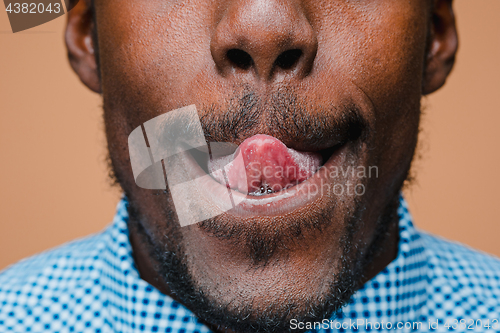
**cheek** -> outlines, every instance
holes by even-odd
[[[412,92],[420,95],[420,87],[422,79],[427,33],[427,9],[422,0],[396,1],[391,0],[381,0],[377,1],[320,1],[312,10],[319,11],[322,7],[324,12],[320,17],[315,17],[316,23],[320,30],[320,50],[317,62],[324,65],[317,70],[334,71],[343,75],[364,91],[376,105],[385,103],[392,96],[402,93]]]
[[[186,104],[186,97],[193,86],[193,82],[207,66],[206,59],[210,57],[209,46],[210,38],[208,26],[211,17],[210,9],[204,7],[203,1],[186,1],[160,0],[136,1],[115,0],[101,2],[96,8],[101,66],[104,103],[113,101],[113,109],[123,105],[123,112],[128,112],[124,109],[135,110],[126,116],[130,120],[138,114],[143,116],[137,120],[137,124],[155,116],[154,109],[163,104],[167,110],[177,108],[177,104]],[[166,101],[171,105],[165,106]]]
[[[423,75],[427,33],[427,6],[421,1],[403,1],[382,0],[378,1],[346,1],[330,2],[324,1],[316,2],[317,10],[321,6],[326,8],[323,15],[316,17],[320,32],[318,63],[325,64],[317,69],[329,74],[325,77],[343,76],[342,80],[354,85],[365,94],[372,105],[365,116],[370,120],[373,129],[370,144],[370,163],[379,167],[380,177],[377,182],[389,182],[395,179],[403,179],[413,155],[417,139],[420,111],[421,86]]]

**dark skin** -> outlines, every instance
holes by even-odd
[[[421,1],[280,0],[224,1],[205,0],[163,1],[95,1],[95,18],[89,2],[82,1],[69,13],[66,40],[71,65],[84,84],[103,97],[107,140],[114,171],[133,208],[130,225],[130,238],[141,277],[163,292],[182,302],[215,329],[284,331],[287,320],[305,315],[311,309],[323,308],[318,317],[330,315],[363,283],[374,276],[394,259],[397,253],[397,206],[398,194],[408,174],[417,142],[421,97],[441,88],[452,68],[458,45],[451,0]],[[261,213],[243,217],[229,211],[214,220],[181,228],[178,224],[170,195],[140,188],[134,183],[126,140],[133,129],[153,117],[189,104],[196,104],[207,139],[238,143],[257,133],[272,135],[296,150],[316,151],[330,147],[347,110],[354,108],[364,124],[357,136],[347,136],[339,150],[342,166],[378,166],[378,177],[369,178],[321,179],[326,184],[350,181],[363,184],[367,191],[361,196],[324,194],[284,215]],[[191,302],[167,270],[174,270],[160,252],[170,253],[185,268],[194,289],[201,290],[210,304],[225,307],[227,311],[223,316],[207,315],[208,310]],[[246,97],[253,102],[253,113],[247,117],[248,126],[227,132],[214,125],[244,109],[238,102]],[[296,120],[327,119],[315,126],[294,127],[287,115],[294,114]],[[266,326],[258,321],[267,314],[281,319],[283,326]],[[352,280],[344,292],[331,291],[328,287],[342,284],[348,277]],[[257,257],[255,239],[269,251]],[[336,299],[331,306],[322,306],[326,299]],[[313,127],[323,134],[307,133]],[[291,237],[292,226],[300,232]],[[252,326],[235,324],[247,320]]]

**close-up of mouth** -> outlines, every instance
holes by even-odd
[[[240,193],[255,197],[261,197],[289,189],[304,182],[316,174],[345,143],[343,142],[321,150],[300,151],[286,146],[283,142],[272,136],[261,134],[257,134],[243,141],[232,154],[215,157],[211,154],[204,169],[216,180],[227,187]]]
[[[229,194],[233,207],[228,213],[237,216],[277,216],[287,214],[306,206],[310,203],[328,194],[333,182],[329,171],[344,164],[349,144],[359,140],[361,131],[350,132],[345,130],[346,136],[325,148],[312,145],[306,150],[297,150],[286,145],[280,140],[272,136],[264,134],[257,134],[247,138],[238,146],[231,144],[222,145],[224,152],[219,152],[220,143],[211,143],[209,147],[210,155],[195,149],[190,150],[189,169],[194,170],[197,177],[203,177],[203,184],[198,190],[215,203]]]

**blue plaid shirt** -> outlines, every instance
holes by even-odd
[[[68,244],[17,263],[0,273],[0,332],[176,332],[181,333],[210,332],[190,310],[159,291],[140,278],[132,256],[132,249],[128,238],[126,200],[119,203],[113,223],[103,232]],[[422,232],[414,227],[405,202],[402,198],[399,210],[399,248],[397,258],[358,291],[343,308],[340,316],[314,323],[290,322],[291,330],[302,327],[321,332],[347,332],[386,331],[409,332],[447,331],[472,332],[500,332],[500,261],[494,257]]]

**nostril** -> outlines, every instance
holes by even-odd
[[[299,49],[291,49],[293,50],[289,50],[285,51],[279,55],[275,62],[275,65],[283,69],[290,69],[297,63],[303,52]]]
[[[226,55],[227,59],[237,67],[244,70],[248,70],[253,64],[253,60],[251,56],[246,52],[242,50],[238,49],[231,49],[226,52]]]

